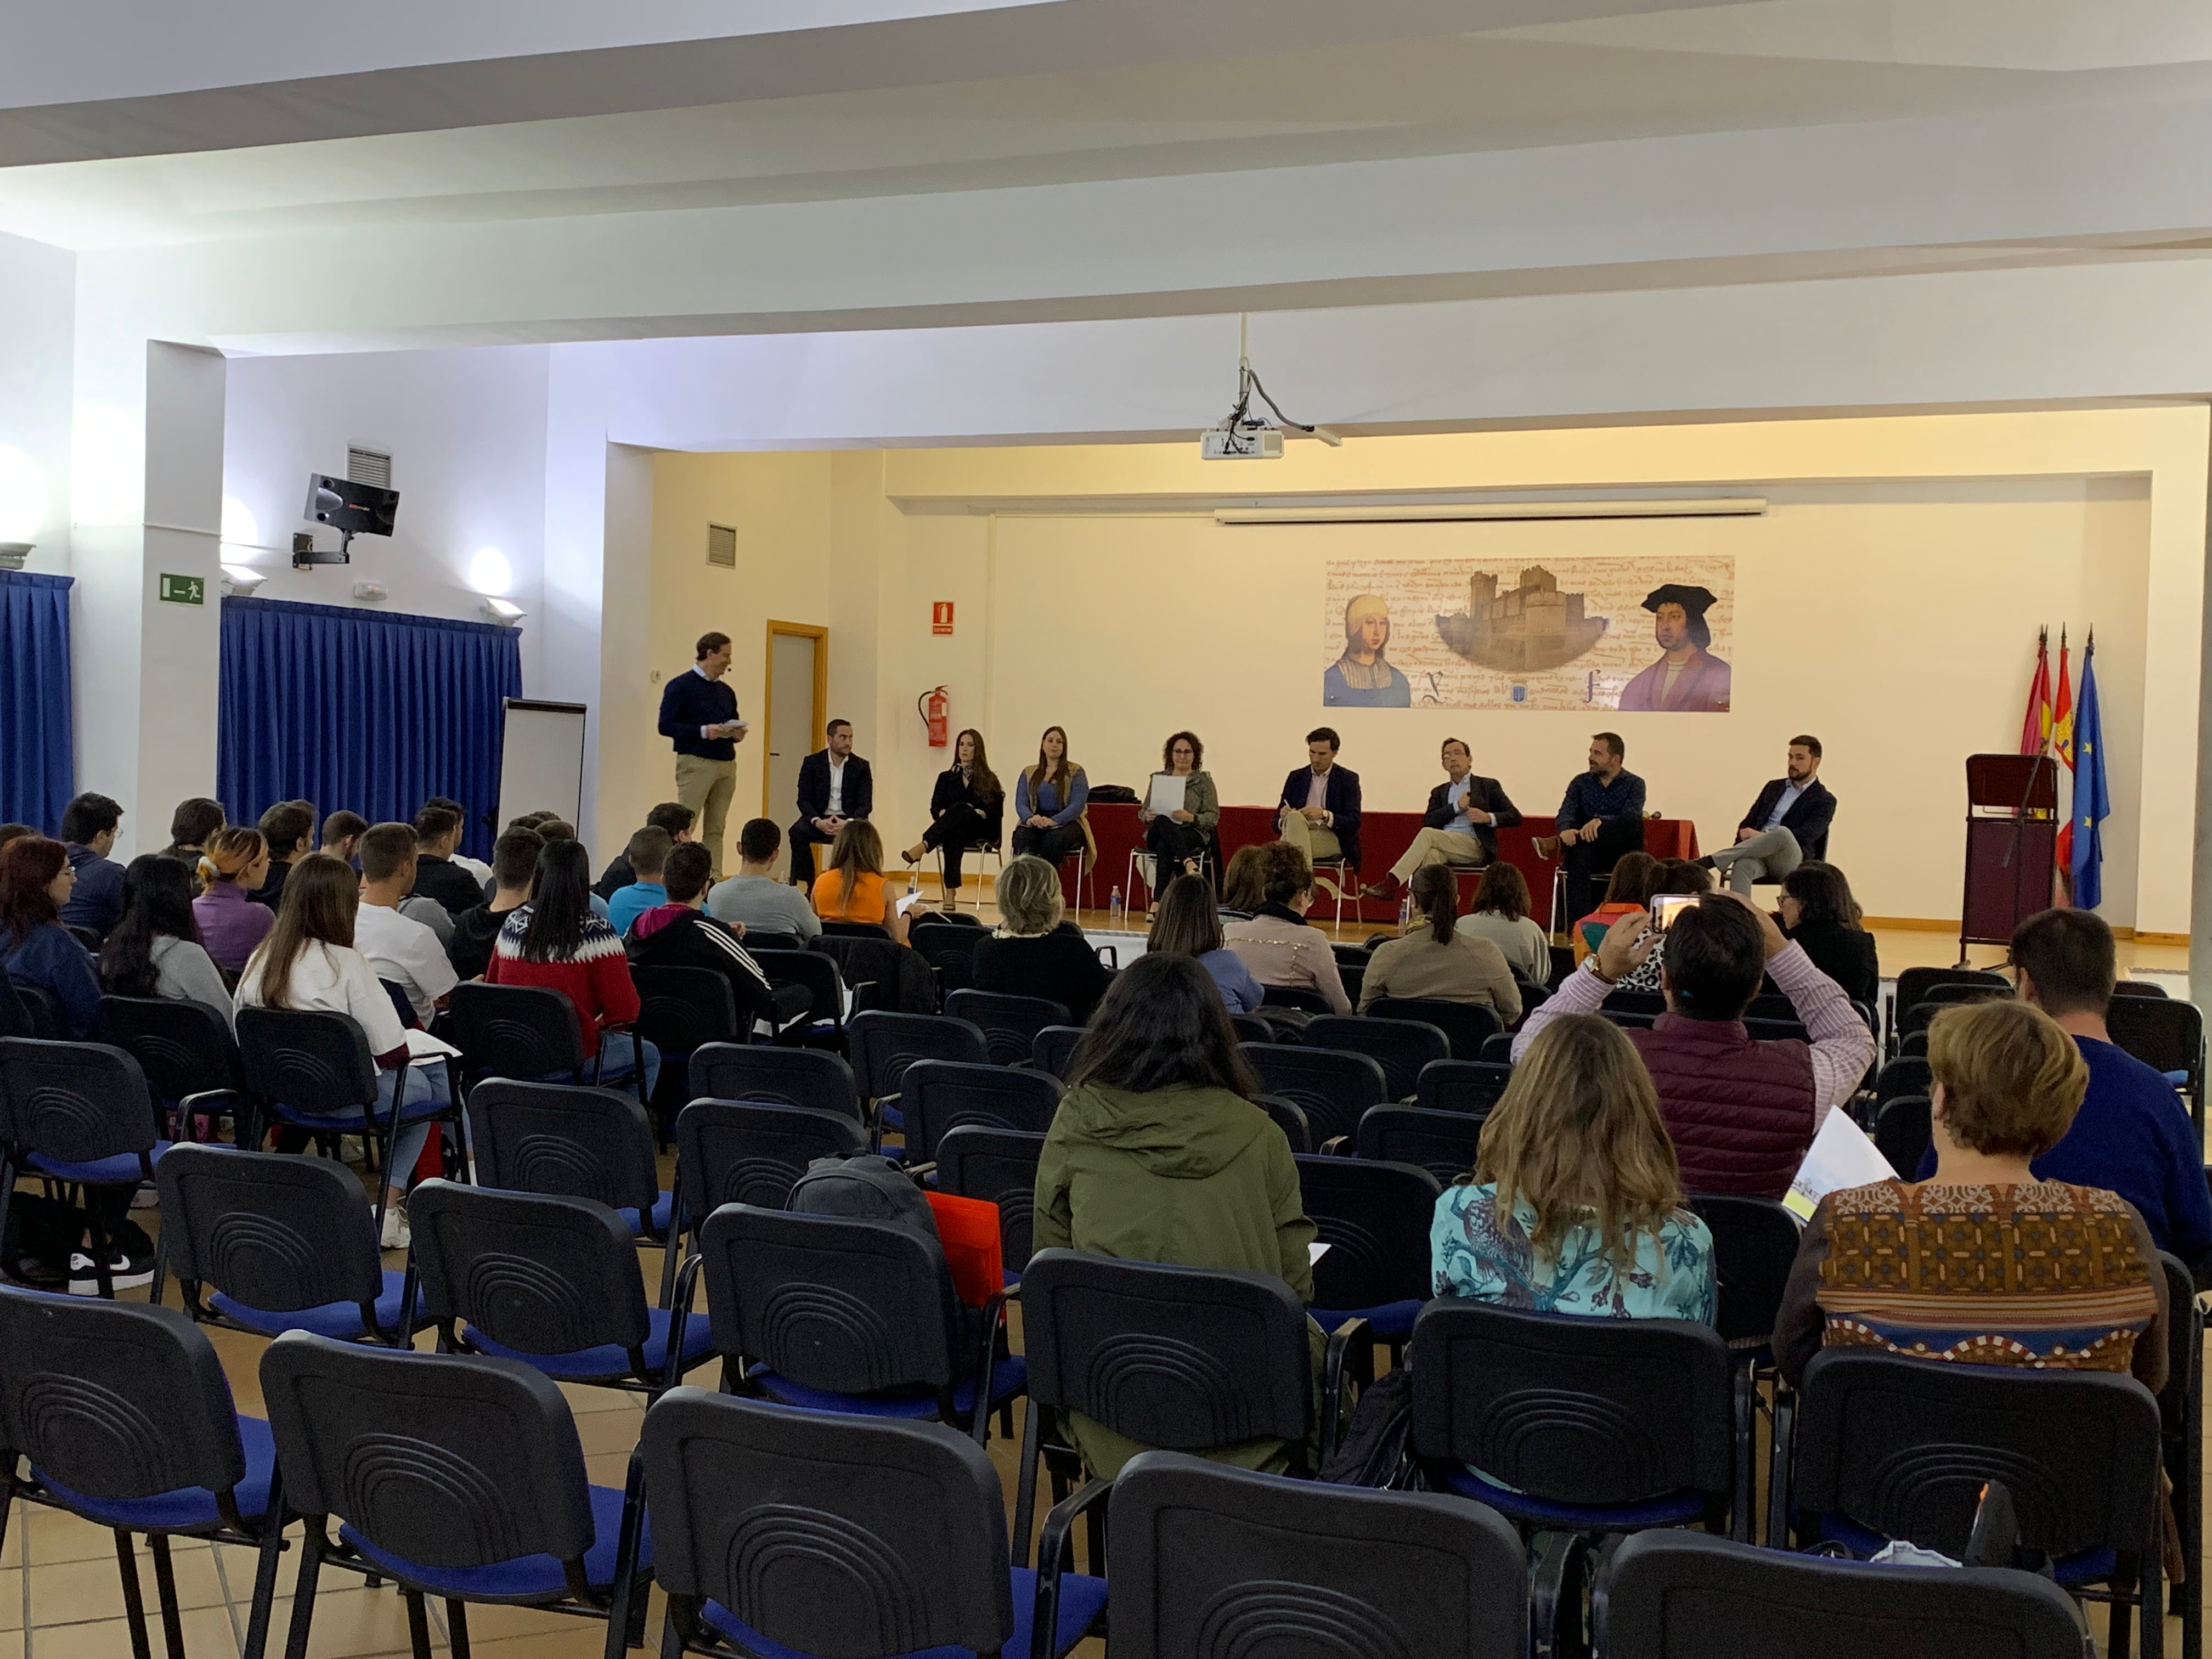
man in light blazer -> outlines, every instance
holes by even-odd
[[[1440,755],[1448,778],[1431,790],[1424,817],[1424,826],[1387,877],[1364,888],[1364,897],[1386,901],[1424,865],[1440,861],[1462,869],[1482,869],[1498,858],[1496,829],[1519,825],[1522,817],[1495,779],[1473,774],[1469,745],[1457,738],[1446,738]]]
[[[851,721],[835,719],[827,725],[825,749],[806,756],[802,762],[796,792],[799,816],[788,832],[791,877],[794,884],[811,890],[815,876],[813,847],[830,843],[847,820],[869,818],[872,804],[872,778],[868,761],[853,754],[854,735]]]

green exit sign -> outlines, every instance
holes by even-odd
[[[200,576],[161,573],[159,580],[159,599],[163,602],[197,605],[204,605],[205,579]]]

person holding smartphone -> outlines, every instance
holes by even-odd
[[[1695,902],[1697,896],[1714,890],[1711,874],[1691,860],[1670,860],[1660,861],[1646,902],[1656,940],[1651,953],[1621,981],[1619,989],[1656,992],[1660,991],[1667,931],[1682,908]]]

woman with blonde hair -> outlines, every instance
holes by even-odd
[[[1712,1239],[1704,1222],[1686,1208],[1674,1152],[1661,1116],[1656,1091],[1636,1051],[1619,1028],[1595,1015],[1569,1015],[1552,1022],[1533,1042],[1484,1127],[1473,1177],[1448,1189],[1437,1200],[1431,1232],[1435,1291],[1541,1312],[1615,1318],[1664,1317],[1715,1322],[1717,1298]]]
[[[1353,1012],[1328,938],[1305,919],[1314,898],[1315,878],[1305,853],[1290,842],[1274,842],[1259,847],[1256,868],[1261,899],[1249,919],[1231,921],[1224,929],[1224,942],[1261,986],[1304,990],[1320,995],[1333,1013],[1347,1014]]]
[[[884,881],[883,848],[879,833],[866,820],[849,819],[837,830],[827,864],[812,884],[811,897],[816,914],[823,921],[881,926],[897,943],[908,942],[908,918],[899,912]]]
[[[218,968],[234,977],[276,925],[276,911],[250,902],[250,896],[264,884],[270,864],[266,840],[256,828],[232,825],[210,833],[197,864],[203,890],[191,904],[204,947]]]
[[[1065,1005],[1076,1024],[1085,1024],[1111,982],[1111,976],[1079,928],[1064,922],[1064,900],[1057,866],[1026,854],[1009,861],[998,879],[996,893],[1001,923],[989,936],[977,942],[972,959],[975,988],[994,993],[1047,999]]]
[[[1072,854],[1087,850],[1090,838],[1083,818],[1088,799],[1088,781],[1083,769],[1070,760],[1066,730],[1056,725],[1047,727],[1041,736],[1037,763],[1018,775],[1015,798],[1016,820],[1010,843],[1012,853],[1036,856],[1055,866]]]

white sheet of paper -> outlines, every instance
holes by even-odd
[[[1188,780],[1169,773],[1152,774],[1148,801],[1149,810],[1156,814],[1169,813],[1184,809]]]
[[[416,1061],[459,1056],[461,1052],[459,1048],[427,1031],[410,1027],[404,1031],[410,1060]]]
[[[1316,1241],[1309,1243],[1309,1257],[1310,1266],[1316,1263],[1333,1247],[1329,1243]]]
[[[901,896],[896,902],[896,909],[898,915],[904,915],[922,898],[922,892],[917,889]]]
[[[1820,1199],[1838,1189],[1896,1178],[1895,1171],[1869,1137],[1844,1110],[1832,1110],[1815,1138],[1783,1200],[1784,1206],[1802,1220],[1809,1219]]]

